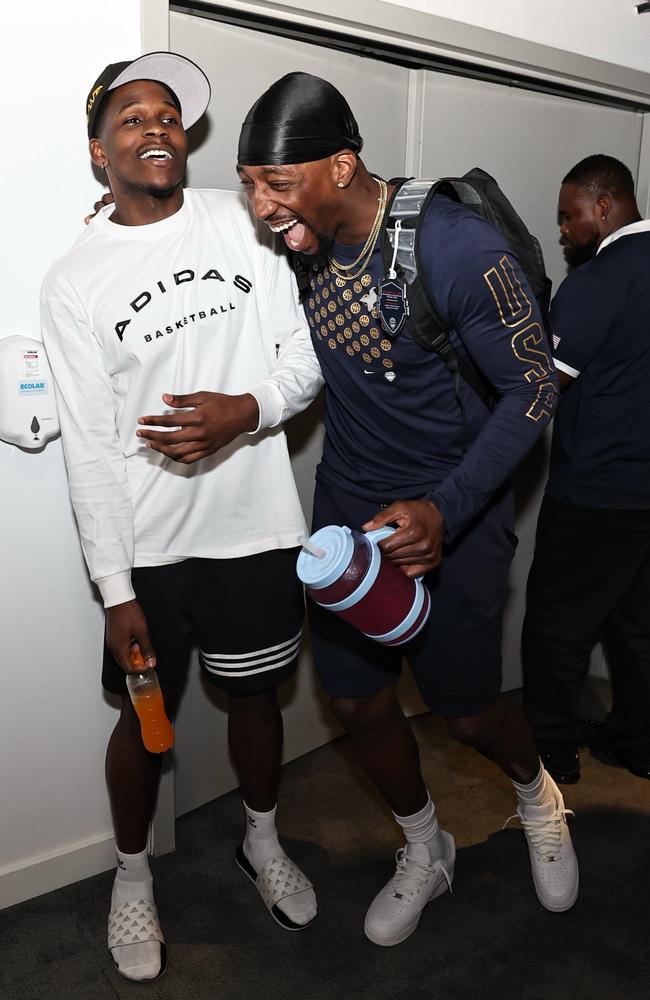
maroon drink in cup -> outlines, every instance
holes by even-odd
[[[298,557],[297,572],[311,598],[322,607],[335,613],[369,637],[386,645],[401,645],[414,637],[425,624],[430,612],[430,594],[420,578],[407,578],[396,565],[382,555],[378,542],[393,532],[395,528],[385,527],[366,533],[344,526],[328,525],[315,532]]]

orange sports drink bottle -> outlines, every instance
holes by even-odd
[[[139,673],[127,674],[126,683],[133,706],[139,718],[143,743],[147,750],[154,753],[161,753],[173,747],[174,743],[173,729],[165,711],[163,696],[155,669],[150,669]],[[133,649],[131,656],[132,664],[137,667],[145,665],[140,649]]]

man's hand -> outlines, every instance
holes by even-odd
[[[135,599],[106,609],[106,642],[111,652],[125,673],[140,672],[156,667],[156,658],[154,649],[150,639],[146,618],[140,605]]]
[[[396,523],[398,527],[393,534],[379,543],[381,550],[388,558],[399,566],[407,577],[415,577],[430,571],[438,566],[442,559],[445,522],[438,509],[430,500],[405,500],[395,502],[362,526],[365,531],[374,530],[388,524]]]
[[[114,203],[114,197],[110,191],[104,194],[101,199],[94,204],[94,212],[88,214],[84,219],[84,223],[87,225],[102,208],[110,204]]]
[[[232,395],[210,392],[199,392],[185,395],[164,394],[162,398],[166,405],[180,411],[176,413],[139,417],[138,424],[178,428],[170,431],[138,430],[137,435],[146,440],[147,446],[174,460],[184,464],[190,464],[215,453],[242,433],[255,430],[259,421],[259,409],[256,399],[250,394]]]

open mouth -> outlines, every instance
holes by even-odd
[[[272,232],[277,233],[283,232],[289,229],[297,223],[297,218],[292,218],[282,222],[272,223],[268,223],[269,226]]]
[[[155,148],[150,148],[139,154],[139,159],[144,160],[151,160],[159,162],[171,161],[175,156],[168,150],[157,147]]]
[[[295,252],[300,252],[306,249],[312,243],[312,233],[308,226],[304,223],[299,221],[295,218],[274,222],[267,222],[272,232],[277,233],[281,233],[288,248]]]

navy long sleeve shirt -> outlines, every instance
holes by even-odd
[[[501,234],[471,210],[442,196],[435,196],[421,224],[420,247],[422,273],[442,315],[452,327],[451,340],[459,354],[465,352],[493,388],[497,403],[491,412],[464,382],[461,386],[468,446],[463,449],[463,419],[450,374],[438,355],[424,351],[412,338],[407,326],[392,342],[380,325],[376,296],[377,285],[385,270],[378,246],[364,271],[354,279],[338,278],[324,262],[313,264],[305,309],[326,383],[326,438],[316,478],[382,504],[405,498],[430,498],[445,517],[447,540],[452,540],[491,499],[535,442],[550,419],[557,395],[557,380],[537,304],[517,261]],[[343,264],[354,260],[361,247],[334,246],[334,257]]]

